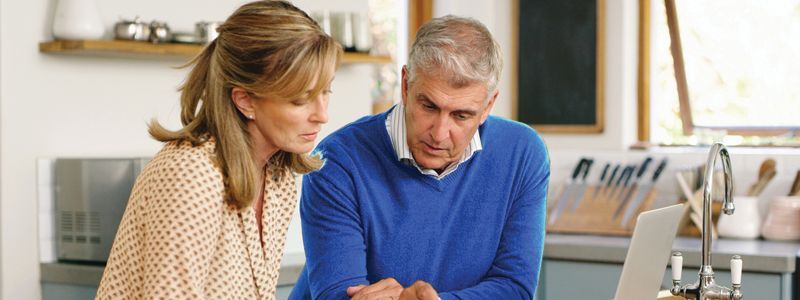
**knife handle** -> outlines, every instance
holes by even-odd
[[[582,179],[584,182],[586,178],[592,165],[594,160],[592,159],[587,159],[585,163],[584,162],[584,167],[582,171],[581,181]]]
[[[648,166],[651,162],[652,161],[652,157],[647,156],[640,166],[636,176],[637,179],[641,178],[645,172]]]
[[[575,167],[571,176],[571,177],[573,181],[576,180],[580,173],[584,164],[586,163],[587,159],[584,157],[582,157],[579,162]]]
[[[619,186],[624,182],[626,177],[630,178],[629,177],[633,170],[633,167],[629,166],[626,166],[623,170],[620,176],[617,180],[615,184],[615,186]]]
[[[652,182],[656,182],[660,175],[667,165],[668,160],[666,157],[661,160],[661,161],[654,172],[652,179]]]
[[[622,185],[626,187],[629,186],[631,178],[633,177],[633,173],[635,169],[635,166],[629,166],[627,170],[629,171],[627,173],[623,173],[624,175],[624,185]]]

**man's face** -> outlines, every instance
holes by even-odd
[[[476,83],[458,88],[452,87],[443,76],[437,76],[416,71],[414,83],[408,82],[407,68],[403,68],[402,77],[402,92],[407,130],[407,142],[411,152],[417,164],[426,169],[433,169],[441,172],[452,163],[460,160],[465,150],[479,126],[486,120],[498,94],[496,90],[487,100],[487,92],[485,84]]]

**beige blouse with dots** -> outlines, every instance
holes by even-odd
[[[212,140],[198,146],[173,142],[167,144],[146,167],[135,183],[96,296],[97,299],[274,299],[280,263],[283,253],[286,232],[297,201],[295,176],[287,170],[266,171],[263,208],[263,248],[261,244],[254,208],[241,212],[224,203],[222,174],[215,161],[214,144]]]

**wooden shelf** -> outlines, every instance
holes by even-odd
[[[44,53],[65,54],[73,54],[89,56],[141,57],[146,58],[191,58],[203,49],[204,45],[167,43],[161,44],[154,44],[147,42],[119,40],[58,40],[60,41],[39,42],[39,51]],[[391,57],[387,56],[379,56],[362,53],[357,53],[345,52],[343,58],[342,64],[370,63],[379,64],[392,63]]]

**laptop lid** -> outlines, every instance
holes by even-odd
[[[656,299],[671,254],[672,246],[679,224],[684,212],[684,204],[678,204],[645,212],[639,215],[631,240],[616,291],[615,300],[629,300]]]

